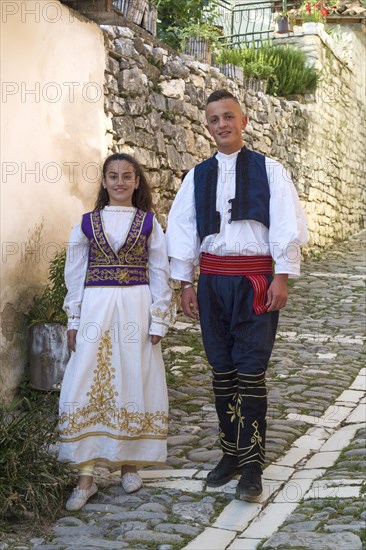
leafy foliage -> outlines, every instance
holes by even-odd
[[[199,23],[195,22],[190,24],[184,28],[177,27],[173,27],[169,30],[173,30],[175,34],[179,39],[179,48],[184,50],[185,46],[190,38],[194,37],[203,39],[207,41],[210,45],[215,47],[217,51],[221,48],[221,44],[219,40],[221,33],[217,27],[209,23]]]
[[[157,30],[158,38],[175,49],[179,49],[181,42],[181,38],[179,34],[179,30],[183,30],[193,24],[213,23],[213,11],[217,3],[215,0],[187,0],[183,1],[171,0],[156,0],[158,12],[158,25]]]
[[[243,73],[245,77],[254,78],[260,80],[268,80],[274,77],[274,69],[270,65],[263,63],[255,62],[251,62],[244,65],[243,69]]]
[[[307,66],[306,54],[301,50],[296,49],[289,46],[272,46],[269,44],[264,44],[259,48],[249,47],[251,48],[231,49],[225,48],[220,54],[217,60],[218,64],[229,63],[243,67],[243,72],[245,76],[249,76],[267,80],[267,93],[271,95],[276,95],[284,97],[291,95],[315,91],[319,80],[319,73],[314,66]]]
[[[66,250],[64,249],[55,255],[55,257],[50,261],[49,274],[47,284],[41,296],[34,296],[32,304],[28,313],[29,325],[39,322],[58,322],[65,325],[67,322],[67,317],[62,308],[65,296],[67,291],[64,280],[64,273],[66,257]]]
[[[302,3],[299,12],[299,14],[303,22],[324,22],[327,15],[332,14],[335,10],[337,6],[327,1],[311,0],[307,0]]]
[[[38,521],[48,518],[53,518],[59,510],[63,503],[64,493],[71,481],[71,471],[68,466],[58,463],[56,457],[50,450],[51,445],[55,443],[57,437],[56,430],[56,402],[54,397],[46,396],[30,399],[26,397],[19,398],[8,405],[0,404],[0,518],[8,519],[12,516],[20,516],[26,513]]]

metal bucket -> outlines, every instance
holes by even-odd
[[[67,327],[57,323],[36,323],[31,328],[31,332],[29,372],[29,383],[32,388],[40,390],[59,390],[60,386],[69,357],[69,353],[67,347]]]

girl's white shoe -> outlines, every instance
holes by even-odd
[[[141,478],[137,473],[128,472],[124,474],[123,474],[121,479],[121,483],[123,488],[126,493],[132,493],[138,490],[143,486],[143,482]]]
[[[97,485],[93,482],[90,488],[85,490],[76,487],[67,501],[65,506],[66,510],[70,511],[74,511],[79,510],[84,506],[90,497],[97,493],[98,489]]]

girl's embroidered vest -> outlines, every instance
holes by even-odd
[[[152,231],[154,214],[137,209],[124,242],[116,252],[110,244],[104,231],[101,215],[101,211],[97,210],[83,215],[81,227],[90,244],[89,249],[88,266],[85,281],[85,287],[116,286],[120,287],[149,284],[147,241]]]
[[[265,156],[243,147],[238,154],[236,164],[236,185],[235,198],[230,199],[231,207],[231,221],[246,220],[255,220],[269,228],[269,204],[270,194],[265,162]],[[216,211],[216,197],[218,170],[218,162],[215,155],[195,167],[194,174],[195,205],[196,209],[197,230],[201,240],[208,235],[220,232],[220,213]]]

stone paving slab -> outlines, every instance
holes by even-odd
[[[330,406],[325,412],[321,420],[322,425],[330,428],[337,429],[341,424],[348,416],[350,412],[349,408],[337,404],[337,401],[335,404]]]
[[[332,487],[318,487],[314,486],[309,492],[305,494],[304,499],[315,499],[324,498],[322,499],[331,498],[356,498],[360,496],[361,487],[357,486],[353,486],[339,487],[336,486]]]
[[[292,475],[292,479],[312,479],[314,480],[322,476],[326,470],[321,468],[317,469],[306,469],[308,470],[301,469],[295,472],[293,476]]]
[[[183,491],[192,492],[203,492],[204,488],[203,482],[199,480],[193,480],[179,479],[169,480],[162,479],[155,481],[147,481],[146,484],[149,487],[156,487],[170,489],[175,489]]]
[[[297,506],[297,502],[287,502],[285,503],[273,503],[269,504],[251,524],[240,536],[241,539],[242,537],[249,538],[255,538],[260,537],[262,538],[270,536],[284,521],[289,514],[295,510]]]
[[[281,533],[277,533],[271,537],[269,541],[264,544],[264,548],[269,549],[287,549],[285,550],[304,548],[314,550],[362,550],[362,544],[359,538],[352,533],[346,532],[340,534],[328,535],[321,533],[307,533],[302,532],[298,533],[291,533],[291,539],[288,535]]]
[[[352,424],[341,428],[336,432],[322,445],[321,450],[324,451],[337,451],[348,445],[353,438],[357,430],[361,427],[366,427],[366,423],[362,424]]]
[[[348,479],[338,479],[334,480],[330,479],[323,479],[316,481],[316,485],[320,487],[327,487],[345,485],[361,485],[365,483],[365,479],[357,479],[352,478]]]
[[[366,392],[366,378],[365,374],[360,374],[360,375],[356,377],[356,378],[352,384],[349,389],[352,390],[360,390],[364,392]]]
[[[333,465],[339,456],[341,451],[331,451],[321,452],[321,451],[316,453],[308,460],[304,466],[305,469],[323,468],[327,468]]]
[[[278,503],[297,503],[304,498],[304,496],[313,484],[313,478],[303,479],[297,479],[291,478],[283,487],[275,497],[273,502]]]
[[[337,399],[335,403],[336,404],[340,401],[351,403],[358,403],[365,395],[365,391],[352,389],[348,389],[350,390],[344,390],[341,394]]]
[[[348,424],[357,423],[362,423],[365,421],[366,417],[366,404],[364,403],[360,403],[356,408],[348,417],[346,420],[347,425]]]
[[[263,478],[271,480],[282,480],[284,481],[289,479],[294,472],[294,468],[290,468],[290,467],[273,464],[273,465],[268,466],[263,472]]]
[[[236,480],[228,483],[221,487],[212,487],[206,486],[206,492],[210,494],[214,494],[219,495],[219,494],[230,495],[234,496],[236,492],[236,488],[238,481]]]
[[[234,539],[236,535],[236,531],[231,531],[222,529],[208,528],[200,535],[186,546],[185,546],[183,550],[200,550],[207,549],[214,550],[222,550],[226,548]]]
[[[213,525],[213,527],[235,531],[241,531],[246,528],[249,522],[258,515],[262,508],[261,504],[251,503],[234,500],[227,506],[225,508]]]
[[[297,448],[297,446],[292,448],[282,457],[276,461],[275,465],[284,466],[288,466],[293,467],[305,458],[310,454],[310,448]]]
[[[200,472],[196,469],[185,469],[187,470],[182,469],[170,470],[141,470],[140,475],[142,479],[147,481],[156,479],[183,478],[192,478]]]
[[[261,541],[261,539],[245,538],[247,539],[239,538],[238,538],[234,540],[234,541],[228,548],[228,550],[256,550]]]
[[[305,450],[306,452],[319,450],[325,442],[325,438],[323,439],[319,439],[321,438],[311,435],[304,435],[294,442],[294,447],[298,447]]]

